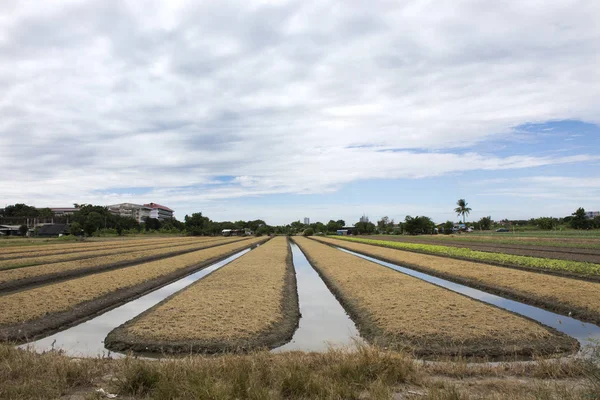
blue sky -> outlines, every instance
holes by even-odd
[[[274,225],[309,217],[313,220],[343,219],[353,223],[364,213],[374,220],[386,215],[398,221],[408,215],[428,215],[438,222],[457,219],[452,211],[457,198],[467,198],[475,219],[489,215],[494,219],[568,215],[578,207],[600,210],[600,60],[600,4],[583,1],[544,3],[509,1],[501,4],[460,1],[430,7],[429,1],[389,2],[282,1],[275,3],[236,1],[208,2],[156,2],[99,0],[44,3],[8,0],[0,3],[0,152],[0,205],[22,202],[39,206],[67,206],[74,203],[156,202],[175,209],[177,218],[199,210],[215,220],[262,219]]]

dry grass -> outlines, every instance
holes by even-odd
[[[507,366],[490,367],[489,371],[481,375],[476,372],[467,377],[451,378],[452,372],[441,369],[429,371],[403,354],[367,346],[360,347],[356,352],[333,350],[321,354],[296,352],[275,354],[260,352],[244,355],[227,355],[216,357],[197,356],[159,362],[129,358],[120,360],[100,359],[88,359],[72,360],[58,353],[34,354],[0,344],[0,399],[101,399],[94,391],[99,388],[127,399],[261,399],[451,399],[510,399],[519,400],[582,399],[594,400],[599,398],[599,368],[590,363],[582,367],[576,366],[570,375],[537,376],[535,364],[516,371]],[[448,363],[447,367],[450,371],[454,367]]]
[[[286,265],[289,248],[285,237],[277,237],[220,269],[182,291],[126,327],[130,334],[142,340],[152,339],[165,340],[227,340],[241,338],[249,338],[267,330],[283,318],[282,311]]]
[[[346,253],[309,239],[300,238],[295,239],[314,265],[339,294],[349,310],[354,312],[361,321],[358,328],[369,340],[412,349],[421,354],[443,354],[463,346],[466,354],[472,346],[492,356],[521,352],[525,348],[541,349],[551,342],[566,340],[538,324],[500,309],[482,303]],[[371,331],[364,328],[371,324],[376,328]]]
[[[135,260],[150,257],[155,257],[177,251],[184,251],[194,249],[201,249],[221,243],[225,243],[238,241],[241,239],[235,238],[222,238],[209,241],[196,241],[190,244],[189,241],[183,244],[177,243],[173,243],[152,248],[145,250],[130,250],[130,252],[113,254],[69,261],[52,263],[34,266],[18,268],[0,271],[0,284],[13,281],[40,276],[52,275],[52,274],[89,268],[99,268],[117,263],[134,262]]]
[[[600,314],[600,283],[589,282],[539,273],[530,272],[478,263],[416,253],[370,245],[349,242],[326,238],[316,238],[320,241],[336,245],[340,245],[346,248],[385,259],[400,265],[419,266],[432,271],[468,279],[474,282],[521,293],[523,297],[530,297],[534,296],[552,302],[557,302],[583,309],[587,309]]]
[[[179,237],[165,240],[149,240],[129,242],[113,242],[95,243],[91,246],[77,247],[77,243],[72,243],[75,245],[58,249],[51,249],[47,250],[44,248],[33,251],[24,251],[9,253],[0,253],[0,261],[18,258],[25,258],[47,256],[78,253],[83,254],[90,252],[101,250],[125,249],[147,246],[162,246],[174,243],[180,243],[216,239],[211,237],[204,238],[202,237]]]
[[[114,247],[119,247],[134,246],[146,243],[162,243],[177,240],[194,239],[183,237],[171,237],[167,238],[150,238],[136,239],[116,238],[97,240],[88,238],[84,241],[72,241],[65,243],[58,243],[35,245],[8,246],[0,248],[0,256],[10,256],[14,254],[25,254],[41,252],[58,252],[81,251]],[[43,239],[47,241],[52,239]]]
[[[68,281],[44,286],[8,295],[1,297],[0,308],[0,325],[10,325],[32,320],[54,312],[68,311],[77,305],[121,289],[133,286],[173,272],[191,265],[195,265],[229,252],[244,248],[263,239],[257,238],[197,251],[157,261],[145,263],[118,270],[101,273]]]
[[[203,239],[195,240],[183,239],[164,242],[154,244],[145,242],[134,246],[129,246],[124,248],[120,247],[112,247],[99,249],[47,255],[39,255],[34,253],[27,257],[21,257],[0,261],[0,271],[3,270],[61,262],[111,255],[125,254],[131,252],[164,248],[179,246],[183,246],[192,243],[203,243],[208,241]]]

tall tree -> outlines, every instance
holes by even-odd
[[[468,204],[465,199],[459,199],[456,203],[458,207],[455,208],[455,211],[459,217],[460,216],[462,215],[463,219],[463,224],[467,223],[466,222],[465,217],[470,214],[470,213],[472,209],[468,207],[467,208]]]

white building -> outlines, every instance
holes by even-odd
[[[161,221],[168,220],[172,219],[173,217],[174,210],[162,205],[154,203],[150,203],[143,206],[147,207],[151,209],[150,213],[150,217],[158,219]]]
[[[586,212],[586,217],[589,219],[594,219],[596,217],[600,216],[600,211],[590,211]]]
[[[306,225],[310,225],[310,218],[308,217],[304,217],[304,224]]]
[[[109,212],[115,215],[118,215],[122,217],[133,218],[139,223],[144,222],[146,218],[151,217],[152,208],[148,207],[144,205],[140,205],[131,203],[121,203],[119,204],[111,205],[107,206]]]

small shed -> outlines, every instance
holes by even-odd
[[[3,236],[19,236],[21,235],[20,230],[20,225],[0,225],[0,235]]]
[[[37,236],[44,237],[59,237],[69,233],[67,224],[50,224],[48,225],[44,225],[38,228]]]

